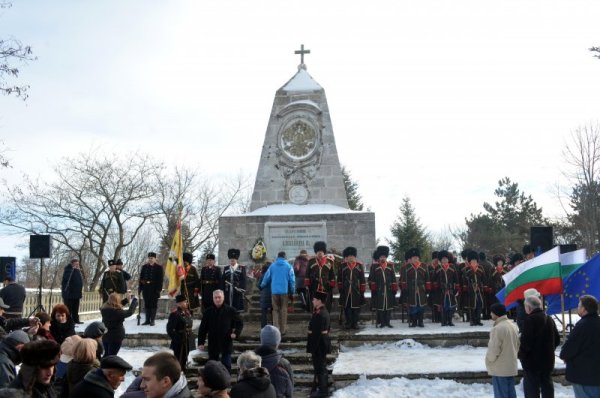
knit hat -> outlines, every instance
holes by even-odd
[[[5,341],[6,340],[10,339],[14,346],[21,344],[25,344],[30,342],[30,338],[28,334],[22,330],[16,330],[11,332],[5,337]]]
[[[261,345],[269,346],[276,349],[279,345],[281,341],[281,334],[278,328],[274,326],[270,325],[265,325],[267,326],[263,327],[260,333],[260,339]]]
[[[69,363],[73,358],[75,344],[82,339],[79,335],[73,335],[68,337],[64,341],[61,346],[61,352],[60,361],[64,363]]]
[[[199,376],[203,378],[204,385],[212,390],[223,390],[229,388],[231,383],[230,378],[231,377],[228,371],[222,363],[214,360],[209,360],[202,369],[199,370]]]
[[[490,306],[490,311],[499,317],[503,316],[507,314],[507,311],[505,307],[502,303],[495,303]]]
[[[84,332],[84,337],[93,338],[93,339],[98,338],[102,336],[107,333],[107,329],[103,322],[99,321],[96,321],[91,323],[91,324],[87,326]]]
[[[56,342],[52,340],[35,340],[24,345],[20,352],[23,364],[34,367],[46,368],[54,365],[59,361],[60,345]]]

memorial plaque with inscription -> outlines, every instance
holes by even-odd
[[[313,245],[316,241],[327,241],[327,236],[326,223],[324,222],[269,222],[265,223],[265,236],[267,251],[267,258],[274,259],[279,251],[285,251],[289,260],[298,255],[300,249],[304,249],[311,253]]]

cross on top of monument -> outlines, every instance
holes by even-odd
[[[300,54],[301,56],[301,64],[299,65],[303,66],[304,64],[304,54],[310,54],[310,50],[305,50],[304,48],[304,44],[302,44],[300,50],[295,50],[295,54]]]

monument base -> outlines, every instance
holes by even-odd
[[[314,241],[326,241],[329,251],[335,250],[340,255],[346,246],[356,247],[358,252],[358,260],[364,263],[370,263],[376,243],[375,234],[375,213],[366,211],[354,211],[334,205],[305,205],[284,204],[263,207],[247,214],[236,216],[224,216],[219,219],[218,261],[221,265],[227,263],[227,249],[236,248],[241,250],[239,262],[246,265],[251,265],[250,251],[259,238],[263,241],[267,250],[267,259],[274,260],[279,251],[285,251],[289,260],[294,259],[302,248],[312,255]]]

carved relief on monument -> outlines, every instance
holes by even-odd
[[[305,204],[310,196],[309,183],[315,176],[320,166],[322,150],[321,127],[317,120],[321,114],[320,109],[315,105],[309,104],[307,100],[300,103],[288,105],[278,116],[283,119],[279,129],[277,144],[277,166],[285,180],[288,199],[295,204]]]

